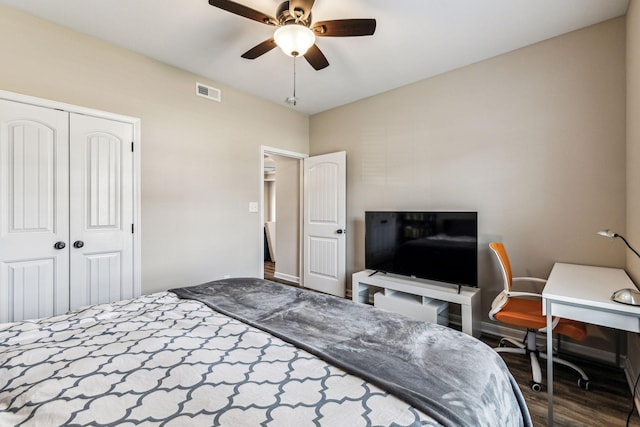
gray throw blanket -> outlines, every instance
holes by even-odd
[[[500,356],[481,341],[455,330],[434,324],[411,320],[406,317],[340,298],[253,278],[235,278],[212,282],[197,286],[170,290],[180,297],[197,300],[217,311],[268,332],[313,354],[320,358],[393,394],[447,426],[531,426],[532,422],[521,392]]]

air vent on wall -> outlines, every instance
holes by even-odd
[[[221,90],[216,88],[212,87],[196,82],[196,95],[204,97],[221,103]]]

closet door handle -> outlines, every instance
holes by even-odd
[[[66,246],[65,242],[59,241],[54,244],[54,248],[58,250],[64,249]]]
[[[75,248],[82,248],[84,246],[84,242],[80,240],[73,242],[74,249]]]

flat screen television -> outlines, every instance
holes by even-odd
[[[365,216],[365,267],[376,272],[391,273],[459,285],[477,287],[477,212],[406,212],[366,211]]]

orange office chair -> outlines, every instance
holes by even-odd
[[[527,329],[526,337],[522,342],[506,337],[502,338],[499,345],[495,350],[499,352],[526,354],[530,355],[533,379],[531,383],[532,390],[537,392],[542,389],[541,383],[542,377],[538,356],[546,359],[547,355],[545,351],[540,351],[536,345],[536,331],[546,332],[546,317],[542,315],[542,303],[541,294],[536,293],[512,291],[512,284],[516,282],[524,282],[547,283],[544,279],[528,277],[513,278],[509,258],[502,242],[493,242],[489,245],[497,257],[501,267],[504,284],[504,290],[494,299],[489,316],[492,320]],[[586,324],[579,322],[565,319],[555,318],[553,322],[553,332],[570,337],[577,340],[583,340],[586,336]],[[589,380],[584,371],[572,363],[553,356],[553,362],[567,366],[578,372],[582,376],[578,380],[578,385],[584,389],[588,390]],[[512,344],[517,348],[505,347],[507,342]]]

